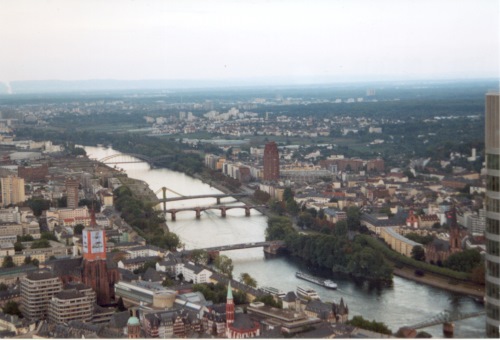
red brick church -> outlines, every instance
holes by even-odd
[[[439,239],[435,239],[430,243],[425,246],[425,254],[426,262],[434,263],[436,264],[441,263],[447,259],[450,255],[462,251],[462,240],[465,235],[458,225],[456,215],[456,209],[454,205],[447,213],[447,218],[449,226],[449,240],[447,241]]]

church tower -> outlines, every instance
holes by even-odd
[[[92,208],[91,217],[91,222],[90,227],[86,227],[82,232],[83,266],[82,279],[83,283],[91,287],[96,293],[97,304],[101,305],[105,305],[111,302],[112,289],[110,284],[106,259],[106,246],[105,231],[97,227],[94,210]]]
[[[233,298],[232,290],[231,286],[231,282],[229,282],[228,287],[227,295],[226,308],[226,327],[228,328],[234,323],[235,313],[235,308]]]
[[[450,228],[449,229],[449,234],[450,252],[451,254],[462,251],[461,240],[461,234],[460,229],[457,222],[456,211],[456,209],[454,205],[449,212],[447,214],[448,219]]]

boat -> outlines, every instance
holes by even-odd
[[[286,293],[276,288],[268,286],[267,286],[260,287],[261,290],[267,293],[282,299],[283,298],[286,296]]]
[[[333,289],[337,289],[337,285],[336,283],[332,281],[327,279],[325,280],[300,272],[296,272],[296,277],[305,280],[322,286],[326,288]]]
[[[298,296],[309,300],[319,300],[320,298],[316,291],[313,289],[307,286],[297,286],[297,290],[296,291]]]

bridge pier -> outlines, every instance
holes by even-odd
[[[175,211],[171,211],[171,219],[172,221],[176,221],[176,212]]]
[[[265,253],[275,255],[277,255],[280,249],[283,248],[284,248],[284,246],[283,242],[272,242],[269,246],[265,246],[263,249]]]
[[[248,217],[250,216],[250,208],[249,207],[245,207],[245,216]]]
[[[196,219],[200,219],[201,217],[201,209],[197,208],[195,209],[196,215]]]
[[[163,195],[163,210],[165,214],[166,211],[166,193],[167,189],[166,187],[162,187]]]
[[[443,333],[445,336],[446,337],[453,337],[454,331],[454,323],[452,322],[444,322],[443,325]]]
[[[221,202],[221,201],[219,197],[217,197],[216,200],[217,204],[220,204]]]
[[[225,218],[226,216],[226,209],[225,207],[221,207],[221,217]]]

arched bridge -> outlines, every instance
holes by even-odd
[[[122,153],[118,154],[107,156],[97,161],[109,165],[116,164],[133,163],[137,163],[146,162],[150,164],[154,164],[156,162],[160,160],[167,159],[176,157],[173,155],[165,155],[154,157],[150,157],[145,155],[133,153]]]
[[[426,320],[407,327],[415,330],[433,326],[443,324],[443,331],[453,333],[453,322],[469,318],[472,318],[483,315],[487,312],[484,311],[467,313],[463,313],[458,311],[453,312],[446,310]]]
[[[237,206],[221,206],[220,205],[216,206],[198,207],[188,208],[168,209],[164,212],[171,215],[171,220],[174,221],[176,220],[176,214],[183,211],[194,211],[196,214],[196,219],[201,219],[201,212],[209,210],[220,210],[221,214],[221,217],[226,217],[226,211],[233,209],[245,209],[245,216],[250,216],[251,209],[256,209],[262,206],[245,205]]]

